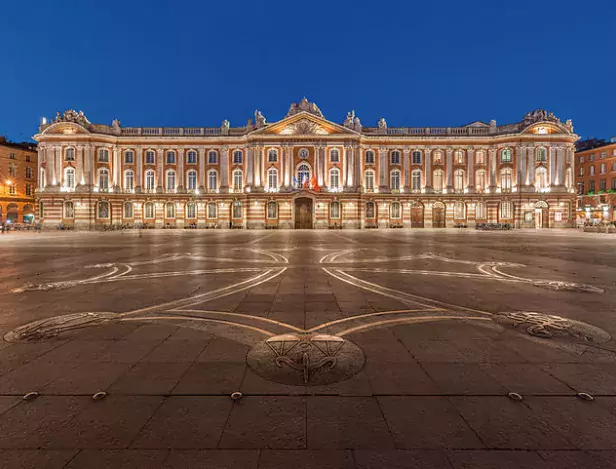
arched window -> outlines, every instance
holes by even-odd
[[[196,218],[196,204],[192,202],[186,204],[186,218],[192,219]]]
[[[510,168],[503,168],[505,169],[501,170],[500,177],[500,186],[502,191],[510,191],[512,188],[512,169]]]
[[[124,154],[124,158],[125,164],[133,164],[134,162],[134,152],[131,150],[126,150]]]
[[[145,174],[145,188],[150,191],[155,189],[155,171],[153,170],[147,170]]]
[[[278,215],[278,210],[277,203],[274,201],[269,201],[267,204],[267,218],[270,219],[276,219]]]
[[[217,164],[218,160],[218,152],[214,150],[212,150],[208,152],[208,163],[211,164]]]
[[[456,169],[454,173],[454,191],[457,192],[463,192],[465,183],[465,174],[464,170],[460,169]]]
[[[109,187],[109,170],[105,169],[100,169],[99,172],[99,188],[103,190],[107,190]]]
[[[442,164],[443,162],[443,155],[441,151],[439,150],[433,152],[433,163],[436,164]]]
[[[535,151],[535,158],[537,162],[547,162],[547,152],[546,148],[542,147],[537,147]]]
[[[480,220],[484,220],[487,219],[487,215],[486,204],[483,202],[478,202],[476,205],[476,219]]]
[[[338,169],[334,168],[329,171],[329,185],[330,189],[334,189],[335,190],[339,189],[340,185],[340,172]]]
[[[509,201],[505,201],[500,203],[500,218],[503,219],[512,219],[513,217],[513,203]]]
[[[334,201],[330,203],[330,218],[333,219],[339,219],[340,217],[340,213],[341,207],[340,202],[336,201]]]
[[[374,164],[375,162],[375,152],[371,150],[367,150],[365,153],[365,163],[368,164]]]
[[[147,150],[145,154],[145,164],[155,164],[155,152],[151,150]]]
[[[338,163],[340,160],[340,153],[338,149],[336,148],[332,148],[330,151],[330,162],[334,163]]]
[[[233,171],[233,190],[236,192],[241,192],[243,189],[243,171],[238,169]]]
[[[375,173],[373,170],[367,170],[365,171],[364,182],[364,186],[367,191],[373,191],[374,189]]]
[[[278,172],[276,168],[271,168],[268,170],[267,187],[267,188],[271,190],[279,188],[278,187]]]
[[[191,150],[187,152],[186,159],[187,164],[196,164],[197,162],[197,152],[193,150]]]
[[[217,207],[216,203],[212,202],[209,202],[207,206],[207,218],[212,219],[216,219],[217,217]]]
[[[197,171],[193,170],[189,170],[187,174],[187,189],[190,190],[196,190],[197,188]]]
[[[535,171],[535,187],[540,190],[548,187],[548,184],[547,171],[545,167],[538,167]]]
[[[133,203],[129,202],[125,202],[124,205],[124,217],[125,219],[129,219],[133,218],[134,215],[133,210]]]
[[[367,219],[371,219],[375,218],[375,206],[374,202],[367,202],[366,205],[366,217]]]
[[[242,203],[239,201],[235,201],[232,206],[232,218],[237,219],[241,219],[242,217]]]
[[[215,170],[210,170],[208,173],[208,189],[211,190],[215,190],[218,188],[217,177],[217,171]]]
[[[400,151],[395,150],[390,153],[390,160],[392,165],[399,165],[400,163],[401,158],[400,155]]]
[[[74,189],[75,187],[75,169],[71,167],[67,167],[66,169],[65,167],[65,172],[64,177],[65,187],[69,189]]]
[[[173,151],[167,151],[166,154],[166,163],[169,164],[175,164],[176,162],[176,153]]]
[[[416,169],[412,171],[411,176],[411,189],[414,191],[419,191],[421,188],[421,170]]]
[[[124,174],[124,189],[128,191],[132,191],[134,188],[134,172],[131,170],[126,170]]]
[[[233,153],[233,164],[242,164],[243,160],[243,154],[242,150],[235,150]]]
[[[390,207],[390,218],[394,219],[398,219],[402,218],[402,213],[401,204],[398,202],[393,202]]]
[[[176,215],[175,204],[170,202],[166,204],[165,209],[165,217],[169,219],[174,218],[175,218]]]
[[[463,151],[458,149],[454,151],[454,163],[457,164],[464,164],[464,153]]]
[[[400,171],[398,170],[392,170],[390,174],[390,189],[392,190],[399,191],[400,189]]]
[[[511,149],[507,148],[505,148],[501,150],[500,155],[500,159],[502,163],[508,163],[512,161],[512,153]]]
[[[412,164],[421,164],[421,151],[416,150],[412,152]]]
[[[303,163],[298,166],[297,171],[297,181],[300,186],[304,184],[305,182],[310,180],[310,169],[308,165],[304,163]]]
[[[442,191],[443,189],[443,171],[439,169],[434,171],[433,176],[433,189],[438,192]]]
[[[105,219],[109,218],[109,203],[106,201],[102,201],[98,203],[98,210],[97,214],[99,219]]]
[[[171,192],[175,191],[176,187],[176,172],[173,170],[168,170],[166,173],[166,190],[170,192]]]
[[[465,203],[461,201],[457,201],[454,205],[454,219],[458,220],[462,220],[466,219],[466,205]]]
[[[274,163],[278,161],[278,150],[276,149],[269,149],[268,154],[268,162],[270,163]]]
[[[108,163],[109,161],[109,150],[107,149],[100,149],[99,152],[99,162]]]
[[[74,217],[74,205],[72,201],[67,201],[65,202],[64,203],[64,212],[63,217],[69,219],[73,219]]]
[[[146,202],[144,205],[144,218],[149,219],[153,219],[155,215],[154,208],[154,204],[151,202]]]
[[[65,161],[75,161],[75,149],[73,148],[67,148],[65,151]]]
[[[475,176],[475,183],[476,191],[479,192],[484,192],[486,187],[486,171],[482,169],[476,171]]]

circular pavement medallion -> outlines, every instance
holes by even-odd
[[[283,384],[296,385],[326,385],[350,378],[362,369],[365,359],[363,351],[354,343],[337,336],[321,334],[284,334],[271,337],[253,347],[249,352],[247,358],[248,365],[257,374],[269,380]]]
[[[98,325],[115,319],[118,316],[114,313],[92,312],[86,313],[73,313],[41,320],[20,326],[4,335],[4,339],[9,342],[26,342],[47,341],[56,338],[58,334],[76,329]]]
[[[514,311],[516,312],[507,312],[495,313],[493,318],[495,322],[503,326],[525,330],[531,336],[542,338],[559,338],[572,341],[598,343],[602,343],[611,340],[610,334],[604,330],[592,325],[578,321],[554,315],[536,312]]]

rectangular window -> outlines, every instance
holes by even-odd
[[[155,152],[153,151],[147,151],[145,156],[146,162],[146,164],[154,164],[155,162]]]
[[[602,159],[606,158],[606,153],[604,150],[602,153],[601,151],[600,158]]]
[[[601,179],[600,182],[600,190],[606,190],[607,183],[606,179]]]
[[[16,188],[15,184],[11,184],[9,187],[9,194],[11,195],[15,195],[16,193]]]
[[[373,151],[369,150],[370,151],[366,151],[365,156],[365,160],[366,164],[374,164],[375,162],[375,154]]]
[[[611,181],[611,188],[612,190],[616,190],[616,178],[613,178]]]
[[[589,186],[589,191],[590,191],[594,192],[595,190],[595,181],[593,180],[591,180],[589,185],[590,187]]]
[[[186,207],[186,217],[189,218],[196,218],[196,205],[193,203],[189,203]]]
[[[28,162],[32,161],[31,160],[31,158],[29,154],[28,153],[25,157],[25,161]]]
[[[593,176],[595,175],[595,168],[594,166],[590,166],[590,175]]]
[[[127,151],[125,154],[125,163],[128,164],[132,164],[134,161],[134,153],[131,151]]]
[[[369,171],[365,173],[365,186],[366,190],[370,191],[374,190],[374,173],[371,171]]]
[[[534,219],[534,213],[531,211],[526,211],[524,217],[524,221],[527,222],[532,222]]]
[[[16,176],[16,168],[12,163],[10,167],[9,165],[9,176],[13,177]]]
[[[590,154],[589,159],[589,161],[594,161],[595,157],[595,155],[594,154]]]
[[[31,196],[32,194],[32,185],[30,184],[26,184],[25,188],[25,192],[27,196]]]
[[[579,159],[579,163],[584,163],[584,156],[580,156]]]
[[[217,207],[215,203],[209,203],[207,207],[207,218],[213,219],[217,218]]]
[[[176,160],[175,152],[171,151],[170,151],[166,153],[166,158],[167,164],[175,164]]]
[[[16,157],[15,153],[10,153],[9,157],[11,158],[9,159],[16,159]]]
[[[101,149],[99,152],[99,162],[109,162],[109,150],[105,149]]]
[[[606,167],[605,163],[601,163],[600,169],[600,173],[603,174],[607,173],[606,172]]]
[[[243,152],[240,150],[236,150],[233,154],[233,164],[242,164],[243,158]]]
[[[197,162],[197,152],[195,151],[189,151],[187,154],[187,164],[196,164]]]
[[[557,222],[561,222],[563,217],[562,216],[562,212],[556,211],[558,212],[554,212],[554,221]]]
[[[412,164],[421,164],[421,152],[419,151],[414,151],[412,154]]]
[[[216,151],[210,151],[208,154],[208,163],[211,164],[217,164],[217,157],[218,155]]]

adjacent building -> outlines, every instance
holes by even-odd
[[[607,221],[616,221],[616,137],[608,141],[600,139],[591,139],[577,142],[576,158],[576,180],[578,195],[578,203],[577,207],[578,223],[590,223],[595,224]]]
[[[123,127],[117,119],[111,125],[91,124],[83,112],[67,111],[50,122],[43,122],[35,139],[39,143],[37,209],[43,226],[73,225],[77,228],[91,229],[110,224],[158,227],[249,228],[363,228],[392,227],[407,228],[473,226],[479,223],[505,223],[521,227],[569,227],[575,223],[574,143],[578,139],[569,120],[564,123],[552,114],[540,109],[527,114],[518,122],[505,125],[477,121],[460,127],[390,127],[383,117],[375,127],[364,127],[352,111],[341,124],[326,119],[318,107],[305,99],[292,105],[284,118],[269,124],[260,111],[243,127],[232,127],[226,119],[220,127]]]
[[[34,207],[37,170],[37,150],[35,144],[10,142],[0,136],[0,222],[21,223],[30,223],[34,222],[35,211]]]

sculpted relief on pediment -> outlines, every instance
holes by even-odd
[[[288,125],[279,133],[282,135],[327,135],[328,133],[325,129],[318,124],[307,119],[300,119],[298,121]]]

